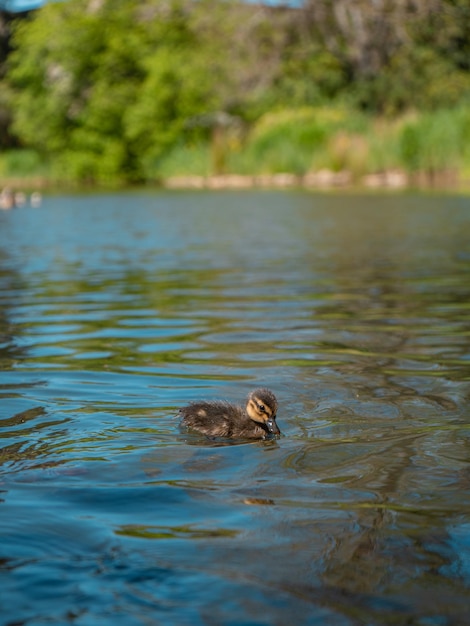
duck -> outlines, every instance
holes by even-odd
[[[279,437],[281,433],[276,421],[278,402],[273,392],[266,388],[261,388],[251,391],[247,398],[245,407],[224,401],[204,401],[194,402],[178,410],[182,418],[182,425],[189,429],[205,435],[210,438],[257,439],[270,439]]]

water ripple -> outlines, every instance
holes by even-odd
[[[470,330],[470,227],[468,199],[449,196],[313,196],[302,193],[135,193],[48,197],[40,210],[0,212],[0,497],[2,513],[0,575],[8,602],[2,615],[9,623],[192,624],[284,624],[295,615],[296,624],[465,624],[468,620],[470,485],[468,421]],[[284,436],[273,442],[216,442],[179,430],[178,407],[194,399],[221,397],[240,402],[257,385],[272,387],[279,399],[278,421]]]

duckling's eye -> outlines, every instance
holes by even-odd
[[[261,405],[258,405],[259,410],[263,412],[265,411],[265,406],[263,404],[259,404]]]

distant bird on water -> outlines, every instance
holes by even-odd
[[[281,434],[276,422],[276,416],[278,405],[275,395],[269,390],[265,388],[253,390],[248,396],[245,408],[225,401],[205,401],[195,402],[178,410],[182,416],[182,422],[187,428],[201,433],[209,437],[246,439],[268,439]]]

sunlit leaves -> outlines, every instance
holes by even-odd
[[[24,22],[18,27],[15,40],[18,49],[11,59],[11,80],[16,88],[15,103],[15,129],[20,139],[46,153],[62,154],[61,173],[76,178],[104,181],[123,176],[130,179],[142,177],[144,164],[155,159],[177,139],[191,117],[211,108],[210,86],[204,63],[194,54],[195,36],[188,23],[188,18],[177,3],[168,5],[155,21],[139,21],[135,3],[124,1],[116,3],[102,2],[96,10],[90,11],[90,3],[79,0],[74,3],[47,6],[30,22]]]

